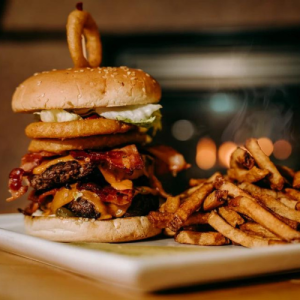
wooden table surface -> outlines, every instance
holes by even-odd
[[[214,284],[202,286],[195,286],[182,289],[146,294],[136,294],[123,290],[119,290],[71,273],[30,260],[8,253],[0,251],[0,300],[25,299],[41,299],[45,300],[50,299],[114,299],[145,299],[149,300],[178,299],[192,300],[193,299],[207,299],[212,300],[216,299],[245,300],[249,299],[264,300],[270,299],[281,300],[300,299],[300,272],[296,272],[292,274],[278,275],[264,278]]]

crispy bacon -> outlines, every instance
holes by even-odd
[[[147,147],[146,150],[155,157],[157,158],[168,165],[169,169],[175,177],[177,173],[181,171],[190,167],[190,164],[187,164],[182,154],[181,154],[172,148],[168,146],[162,145],[158,145],[160,146],[155,146]]]
[[[26,176],[24,177],[25,172],[23,169],[19,168],[16,168],[12,170],[9,175],[9,185],[8,183],[9,189],[10,194],[11,192],[11,197],[7,199],[8,202],[12,201],[20,197],[26,193],[27,192],[29,183]],[[26,185],[23,186],[23,180],[27,180]]]
[[[45,157],[50,157],[57,156],[57,154],[50,152],[44,151],[40,151],[42,152],[28,153],[26,154],[22,157],[21,162],[21,168],[27,173],[31,173],[34,168],[40,165],[44,158]]]
[[[135,145],[131,145],[118,149],[105,152],[85,151],[70,151],[70,155],[71,155],[76,159],[83,159],[90,162],[94,164],[108,163],[109,167],[117,168],[123,170],[128,174],[132,174],[134,170],[141,170],[144,168],[144,164],[142,158],[137,149]]]
[[[39,207],[38,203],[34,202],[31,202],[24,210],[20,209],[17,210],[25,215],[31,216],[34,212],[36,212]]]
[[[123,190],[117,190],[110,186],[102,187],[94,183],[78,183],[77,186],[78,190],[88,190],[94,193],[95,193],[100,197],[101,201],[106,202],[113,203],[119,205],[125,205],[131,203],[132,199],[134,195],[133,190],[129,189]]]

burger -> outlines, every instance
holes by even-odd
[[[188,167],[182,155],[168,146],[146,146],[153,139],[149,136],[161,128],[161,107],[158,103],[161,96],[161,90],[157,81],[146,72],[126,67],[80,67],[63,70],[54,70],[35,74],[20,84],[13,95],[12,106],[14,113],[32,113],[37,120],[26,127],[25,133],[31,140],[27,153],[22,158],[20,167],[12,170],[9,175],[9,191],[12,196],[6,200],[13,201],[28,192],[29,206],[20,210],[25,216],[25,229],[29,234],[55,241],[72,242],[119,242],[139,240],[151,237],[160,233],[160,229],[154,227],[147,218],[149,212],[158,209],[160,201],[168,196],[154,172],[167,170],[174,174]]]

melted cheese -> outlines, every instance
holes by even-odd
[[[122,181],[123,174],[114,172],[111,170],[99,166],[99,168],[106,181],[115,189],[118,190],[132,189],[133,188],[133,184],[132,181],[127,179],[123,180]]]
[[[57,209],[69,203],[78,197],[78,195],[83,198],[92,203],[100,214],[99,220],[107,219],[111,219],[113,217],[120,217],[124,215],[129,207],[130,203],[126,205],[118,205],[111,203],[106,204],[101,201],[99,196],[95,193],[86,190],[78,191],[75,184],[71,186],[71,189],[61,188],[55,195],[53,200],[51,204],[51,213],[54,214],[56,213]]]
[[[62,157],[60,157],[49,161],[45,161],[41,163],[38,167],[34,168],[32,173],[36,175],[43,173],[46,169],[53,165],[57,164],[61,162],[74,161],[76,161],[81,164],[84,164],[84,162],[79,161],[74,158],[70,155]]]

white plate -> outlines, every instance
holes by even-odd
[[[52,242],[26,235],[23,228],[23,217],[19,214],[0,215],[0,249],[64,269],[112,285],[119,286],[140,291],[151,291],[194,284],[233,279],[283,271],[294,270],[300,268],[300,244],[276,246],[267,248],[249,249],[236,246],[207,247],[180,245],[169,239],[150,240],[132,243],[108,244],[68,244]]]

